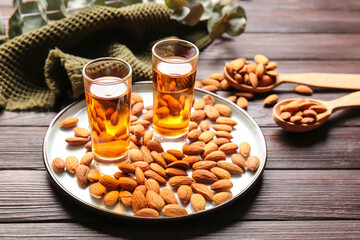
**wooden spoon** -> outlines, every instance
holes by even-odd
[[[357,91],[334,100],[330,101],[324,101],[309,99],[308,100],[317,104],[325,106],[328,109],[325,112],[318,114],[317,119],[315,123],[307,124],[294,123],[286,121],[280,118],[280,106],[285,105],[290,102],[297,99],[291,99],[285,100],[276,104],[273,108],[273,117],[276,123],[286,131],[295,132],[305,132],[310,131],[318,127],[328,120],[328,119],[332,113],[338,110],[349,107],[360,106],[360,91]]]
[[[306,85],[311,86],[329,88],[343,89],[354,90],[360,90],[360,74],[337,74],[315,73],[293,74],[279,74],[273,84],[265,87],[260,87],[254,88],[250,86],[244,84],[240,84],[228,74],[224,66],[224,76],[228,81],[231,86],[239,90],[244,91],[256,93],[262,93],[271,91],[279,85],[283,83],[294,83]]]

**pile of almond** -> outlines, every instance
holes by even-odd
[[[325,112],[327,111],[327,108],[312,101],[307,99],[297,99],[289,102],[285,105],[280,105],[280,118],[286,121],[291,122],[297,124],[312,124],[318,121],[322,120],[322,118],[326,116]]]
[[[232,198],[231,188],[234,186],[231,180],[232,175],[239,175],[245,170],[256,171],[260,164],[258,156],[251,156],[251,147],[248,142],[235,143],[231,141],[233,137],[231,133],[237,122],[231,119],[232,109],[226,105],[216,104],[212,95],[206,95],[202,98],[195,101],[193,105],[194,109],[191,115],[188,137],[189,142],[180,149],[174,149],[164,150],[161,144],[153,139],[153,131],[148,129],[152,121],[152,104],[144,108],[142,96],[132,92],[132,106],[139,106],[132,112],[129,160],[118,164],[119,171],[112,176],[103,174],[90,168],[94,155],[90,152],[85,153],[80,161],[74,156],[67,156],[64,162],[61,158],[55,158],[52,163],[53,170],[59,173],[65,170],[76,175],[79,184],[84,188],[88,186],[91,196],[98,198],[103,198],[106,205],[113,205],[120,202],[125,206],[133,208],[135,216],[148,217],[159,217],[159,212],[166,216],[179,216],[189,214],[183,206],[190,204],[196,212],[205,210],[207,202],[217,204],[223,203]],[[63,121],[60,126],[68,128],[75,127],[78,121],[76,117],[72,117]],[[75,136],[83,138],[82,144],[88,144],[89,138],[88,134],[81,128],[82,135],[78,136],[79,128],[74,128]],[[68,143],[78,145],[79,141],[71,141],[67,138]],[[231,155],[231,162],[227,160],[227,154]]]
[[[251,86],[254,88],[260,87],[264,87],[273,84],[278,74],[279,73],[275,70],[278,65],[276,62],[269,62],[269,60],[266,56],[262,55],[256,55],[254,58],[255,62],[249,62],[244,58],[239,58],[234,60],[230,62],[225,63],[226,70],[228,74],[240,84],[243,84]]]

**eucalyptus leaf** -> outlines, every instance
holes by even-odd
[[[221,11],[222,15],[236,13],[238,13],[240,17],[241,16],[246,18],[245,10],[241,7],[235,4],[229,4],[225,6],[224,6]]]
[[[9,38],[13,38],[22,34],[23,33],[22,29],[23,21],[22,23],[22,18],[20,10],[19,4],[17,1],[16,3],[14,2],[15,11],[14,11],[9,20]]]
[[[202,4],[194,1],[195,2],[189,2],[187,6],[183,7],[182,11],[183,10],[184,10],[188,13],[182,15],[182,18],[177,18],[177,19],[178,21],[182,23],[190,26],[194,26],[199,22],[201,17],[205,10]],[[173,13],[176,14],[177,10]],[[172,18],[175,19],[176,19],[176,18]]]
[[[199,0],[199,2],[203,5],[204,9],[204,13],[202,15],[200,19],[200,21],[204,21],[208,20],[211,16],[213,12],[213,5],[211,0]]]
[[[5,27],[3,22],[2,19],[1,12],[0,15],[0,35],[5,35]]]
[[[166,6],[170,8],[171,9],[175,10],[175,11],[183,9],[188,3],[188,0],[165,0],[165,2]]]
[[[231,36],[237,36],[244,32],[245,31],[246,23],[246,19],[243,17],[239,17],[235,18],[229,18],[226,25],[226,33],[230,35]]]
[[[207,26],[210,37],[214,39],[220,37],[225,31],[226,27],[227,15],[225,15],[221,16],[220,13],[216,12],[214,12],[210,19],[208,21]]]
[[[63,0],[47,0],[48,6],[47,4],[47,8],[48,14],[47,15],[50,20],[58,20],[66,17],[66,13],[67,13],[66,9],[66,5],[67,1],[66,2]]]

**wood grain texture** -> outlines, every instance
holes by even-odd
[[[306,220],[347,219],[360,219],[360,213],[360,170],[270,170],[266,170],[262,179],[251,192],[243,198],[236,201],[230,206],[210,214],[209,222],[217,222],[220,218],[230,222],[244,220]],[[101,221],[100,215],[94,213],[75,204],[73,200],[66,199],[52,187],[46,173],[42,171],[0,171],[0,222],[12,222],[59,221],[75,219],[84,222]]]
[[[30,223],[8,224],[0,224],[0,236],[10,240],[16,239],[26,239],[32,237],[35,239],[84,239],[88,240],[99,239],[142,239],[146,236],[147,239],[218,239],[322,239],[350,239],[357,238],[360,233],[360,221],[320,221],[276,221],[272,222],[266,221],[248,221],[233,223],[224,220],[220,221],[214,226],[204,219],[206,221],[192,221],[185,223],[181,222],[181,229],[177,223],[162,225],[151,225],[141,224],[141,231],[139,231],[139,225],[120,221],[112,222],[105,221],[101,224],[95,223]],[[161,228],[161,231],[154,231],[154,228]],[[194,224],[196,224],[196,230],[194,230]]]

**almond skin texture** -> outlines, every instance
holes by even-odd
[[[219,204],[220,204],[229,200],[232,198],[232,194],[229,192],[218,192],[220,193],[216,193],[213,198],[213,202],[218,205]]]
[[[189,202],[190,199],[192,194],[192,190],[190,186],[186,185],[182,185],[178,188],[177,193],[177,194],[181,202],[185,204]]]
[[[121,177],[118,179],[119,187],[124,190],[132,191],[137,187],[137,183],[136,180],[133,179],[128,177]]]
[[[220,151],[215,151],[210,153],[203,159],[206,161],[214,161],[218,162],[216,161],[226,160],[226,154],[224,152]]]
[[[200,194],[206,199],[208,200],[212,200],[212,198],[214,194],[215,193],[206,186],[206,185],[199,183],[195,183],[191,185],[193,192]]]
[[[151,190],[157,193],[160,193],[160,186],[158,182],[156,180],[152,179],[149,179],[145,181],[145,186],[147,190]]]
[[[195,170],[202,169],[206,170],[210,170],[212,168],[216,166],[216,162],[215,161],[211,161],[203,160],[205,161],[200,161],[196,163],[193,164],[192,168]]]
[[[189,125],[189,132],[193,130],[198,128],[198,123],[191,121]]]
[[[145,177],[143,172],[138,166],[135,170],[135,175],[137,184],[140,185],[146,184],[145,183]]]
[[[220,82],[217,80],[209,78],[205,78],[207,79],[202,79],[201,81],[202,85],[206,86],[209,85],[213,85],[217,87],[220,87]]]
[[[186,156],[180,151],[175,149],[171,149],[166,151],[168,152],[168,153],[174,156],[179,160],[180,160]]]
[[[144,159],[142,160],[145,162],[149,164],[153,162],[153,159],[152,158],[150,149],[144,145],[142,146],[141,146],[140,150],[143,154]]]
[[[142,209],[147,207],[147,201],[144,195],[141,191],[134,191],[134,193],[132,195],[132,206],[135,212],[136,212]]]
[[[73,129],[75,136],[80,137],[86,138],[90,137],[90,131],[88,129],[79,127],[76,127]]]
[[[136,149],[131,149],[129,152],[130,157],[130,161],[133,162],[142,161],[144,160],[144,156],[142,152],[140,150]]]
[[[164,159],[160,154],[161,153],[155,152],[157,151],[152,151],[151,153],[152,159],[153,157],[154,162],[158,163],[159,165],[165,168],[166,168],[166,164],[167,165]]]
[[[119,184],[118,180],[112,177],[113,176],[106,175],[102,175],[100,179],[99,180],[100,183],[105,187],[110,190],[117,190],[119,185]]]
[[[79,160],[74,156],[70,156],[65,159],[65,164],[67,171],[68,171],[73,174],[75,173],[75,171],[79,164]]]
[[[98,182],[91,184],[89,187],[89,191],[92,197],[99,198],[97,199],[104,197],[106,193],[106,188],[99,182]]]
[[[240,167],[244,170],[246,167],[246,163],[244,158],[239,154],[232,154],[231,159],[233,163]]]
[[[304,85],[299,85],[294,87],[294,91],[299,94],[306,95],[311,95],[313,94],[313,90],[309,87]]]
[[[69,137],[64,140],[70,145],[77,146],[83,145],[89,142],[89,139],[88,138],[78,137]]]
[[[249,156],[251,151],[251,147],[249,143],[245,142],[241,142],[243,143],[240,143],[239,148],[240,154],[245,157],[248,157]]]
[[[217,181],[218,179],[215,174],[214,174],[207,170],[200,169],[198,170],[193,171],[192,176],[192,177],[196,182],[201,183],[207,184],[211,184]]]
[[[204,132],[209,130],[211,125],[211,124],[208,120],[204,120],[200,122],[199,126],[201,130],[202,131]]]
[[[266,56],[262,55],[255,55],[254,59],[257,64],[260,64],[261,63],[266,66],[269,62],[269,60]]]
[[[151,163],[150,165],[150,169],[155,172],[159,174],[161,176],[165,178],[167,178],[167,175],[165,169],[163,167],[156,163]]]
[[[120,201],[127,207],[131,207],[132,205],[132,193],[131,193],[128,191],[122,190],[121,192],[120,190],[119,197]]]
[[[216,144],[216,145],[221,146],[224,144],[228,143],[231,141],[227,138],[217,138],[211,141],[212,142]]]
[[[221,116],[225,117],[229,117],[232,113],[232,111],[230,107],[224,104],[215,104],[214,106],[219,112]]]
[[[191,185],[196,181],[193,178],[185,176],[174,176],[176,177],[171,177],[169,180],[169,184],[172,188],[177,189],[181,186],[184,185],[192,186]]]
[[[64,171],[65,165],[65,161],[63,159],[59,158],[55,158],[52,162],[52,167],[55,172],[60,173]]]
[[[164,151],[164,150],[159,142],[158,142],[154,140],[149,140],[148,142],[147,140],[146,146],[152,151],[154,151],[159,152],[159,153]]]
[[[228,191],[233,187],[233,183],[228,179],[222,179],[216,182],[211,185],[211,189],[217,192],[224,192]]]
[[[135,166],[132,164],[127,162],[123,162],[121,163],[120,163],[116,166],[124,173],[134,173],[135,171]]]
[[[167,152],[162,152],[161,155],[166,162],[166,163],[170,164],[170,163],[178,161],[178,159],[174,156],[171,154]]]
[[[182,149],[183,153],[187,155],[199,155],[204,151],[204,147],[202,147],[198,145],[184,145]]]
[[[176,176],[186,176],[188,175],[186,171],[183,170],[178,168],[174,168],[170,167],[171,168],[167,168],[166,171],[167,176],[171,177]]]
[[[114,205],[118,202],[119,198],[119,192],[117,191],[111,191],[106,194],[104,198],[104,202],[105,204],[110,206]]]
[[[258,157],[256,156],[250,156],[247,160],[247,166],[248,170],[252,171],[256,171],[258,168],[260,164],[260,161]]]
[[[144,161],[139,161],[131,164],[136,168],[134,169],[139,168],[143,171],[143,172],[148,171],[150,168],[148,163]]]
[[[144,172],[145,177],[148,179],[152,179],[156,180],[159,184],[166,184],[166,180],[161,176],[157,173],[153,171],[149,171],[151,170]]]
[[[185,157],[181,160],[186,162],[191,166],[193,166],[194,163],[195,165],[195,163],[200,161],[202,159],[198,156],[189,156]]]
[[[233,130],[231,126],[223,124],[213,124],[212,127],[214,130],[219,131],[224,131],[229,132],[229,133]]]
[[[165,202],[159,194],[151,190],[148,190],[146,194],[146,197],[147,203],[149,207],[158,211],[159,211],[165,206]]]
[[[220,118],[216,119],[216,123],[219,124],[223,124],[228,125],[232,127],[236,126],[237,124],[237,122],[232,119],[228,117],[218,117]]]
[[[184,161],[178,160],[180,161],[176,161],[171,163],[166,167],[169,168],[177,168],[185,170],[188,170],[190,167],[189,163],[188,163]]]
[[[162,197],[166,204],[176,204],[178,203],[176,198],[174,194],[171,190],[167,188],[162,188],[160,192],[160,196]]]
[[[193,107],[195,110],[202,110],[204,109],[206,104],[204,100],[203,99],[199,99],[195,101]]]
[[[271,106],[277,103],[277,102],[279,98],[280,97],[276,94],[271,94],[273,95],[270,95],[264,99],[263,104],[266,106]]]
[[[159,217],[159,215],[158,211],[155,210],[151,208],[145,208],[141,209],[134,214],[134,216],[143,217]]]
[[[81,158],[80,163],[80,165],[84,165],[89,166],[91,163],[94,157],[93,153],[92,152],[88,152]]]
[[[206,116],[211,120],[216,120],[220,115],[219,111],[213,106],[209,105],[206,105],[204,109]]]
[[[215,133],[211,131],[206,131],[202,133],[201,133],[198,138],[199,140],[205,142],[203,143],[207,143],[212,140],[215,135]]]
[[[60,123],[60,127],[63,128],[71,128],[76,126],[79,120],[78,118],[73,116],[74,117],[71,117],[67,118]]]
[[[206,201],[204,197],[202,195],[198,194],[193,194],[191,197],[191,202],[192,206],[196,212],[202,211],[205,210],[206,206]]]
[[[243,172],[242,168],[241,168],[238,166],[236,164],[224,161],[220,161],[216,163],[219,168],[222,168],[228,171],[229,173],[234,174],[241,173]]]
[[[206,94],[208,95],[205,95],[202,99],[205,101],[206,105],[211,105],[211,106],[215,105],[215,100],[210,94]]]
[[[228,171],[222,168],[216,167],[213,168],[209,170],[216,175],[219,179],[230,179],[231,175]]]
[[[145,146],[147,143],[147,141],[152,140],[153,136],[153,132],[150,130],[146,130],[148,131],[145,131],[143,139],[144,141]]]
[[[78,183],[84,188],[88,185],[88,179],[87,177],[90,171],[89,167],[84,165],[79,165],[76,169],[75,173],[77,178]]]
[[[191,131],[187,134],[189,135],[187,136],[189,140],[193,142],[193,141],[197,141],[201,133],[201,130],[197,129],[195,129]]]
[[[204,120],[204,119],[206,115],[204,110],[197,110],[193,112],[192,112],[190,117],[190,121],[194,122],[199,123],[203,120]]]
[[[101,177],[101,173],[98,171],[92,171],[88,173],[87,177],[90,182],[95,182],[99,181],[100,177]]]
[[[238,145],[234,143],[225,143],[227,144],[222,144],[224,145],[220,146],[219,150],[224,152],[225,153],[233,153],[237,151],[238,147]]]
[[[239,97],[236,103],[237,103],[238,106],[245,110],[247,109],[248,105],[248,101],[247,99],[243,97]]]
[[[184,208],[177,204],[168,204],[162,209],[162,213],[167,216],[172,217],[180,216],[188,214],[185,208]]]
[[[143,102],[138,102],[132,106],[131,110],[131,114],[138,117],[140,116],[144,108],[144,106]]]
[[[218,146],[213,142],[210,142],[206,144],[204,148],[204,151],[202,155],[203,158],[207,156],[210,153],[218,150]]]

